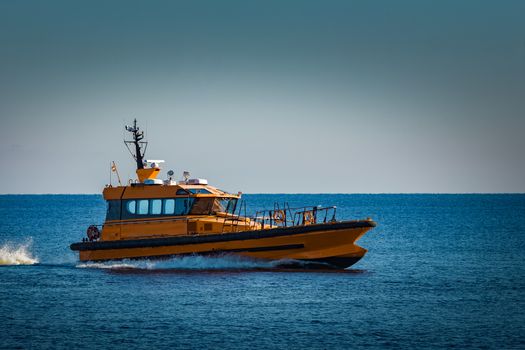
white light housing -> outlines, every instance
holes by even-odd
[[[164,163],[166,161],[162,160],[146,160],[145,163],[147,167],[148,165],[152,168],[160,168],[160,164]]]
[[[194,179],[189,179],[187,182],[187,184],[192,185],[207,185],[208,183],[209,182],[205,179],[196,178]]]
[[[162,185],[164,183],[163,180],[159,179],[146,179],[144,182],[145,185]]]

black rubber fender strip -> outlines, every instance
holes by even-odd
[[[318,231],[334,231],[353,228],[357,228],[376,227],[375,221],[367,220],[360,220],[356,221],[349,221],[301,226],[286,227],[252,231],[244,231],[240,232],[202,235],[193,235],[172,237],[160,238],[154,238],[131,240],[103,241],[73,243],[69,247],[75,251],[98,250],[126,249],[135,248],[144,248],[166,246],[185,245],[205,243],[210,243],[269,238],[302,234]]]

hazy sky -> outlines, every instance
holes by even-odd
[[[136,117],[146,129],[150,143],[146,158],[165,159],[164,172],[172,168],[178,176],[185,170],[231,192],[365,192],[525,192],[525,1],[325,1],[242,0],[234,1],[5,1],[0,1],[0,120],[2,124],[0,193],[98,193],[109,180],[109,162],[115,160],[124,178],[134,176],[133,162],[122,142],[124,124]]]

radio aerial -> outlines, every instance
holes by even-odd
[[[141,141],[144,137],[144,131],[138,131],[140,130],[137,125],[137,121],[135,118],[132,126],[125,126],[125,130],[132,134],[132,140],[124,140],[125,145],[135,160],[137,165],[137,169],[144,169],[144,163],[143,161],[145,154],[147,146],[147,141]]]

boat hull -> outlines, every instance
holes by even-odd
[[[293,260],[313,262],[330,267],[345,268],[357,263],[368,251],[354,243],[376,224],[370,220],[358,220],[332,223],[319,224],[230,233],[190,235],[155,238],[111,241],[84,242],[71,244],[71,249],[79,252],[80,261],[95,261],[150,258],[163,258],[172,256],[194,254],[204,255],[217,254],[236,254],[257,259],[274,260]]]

